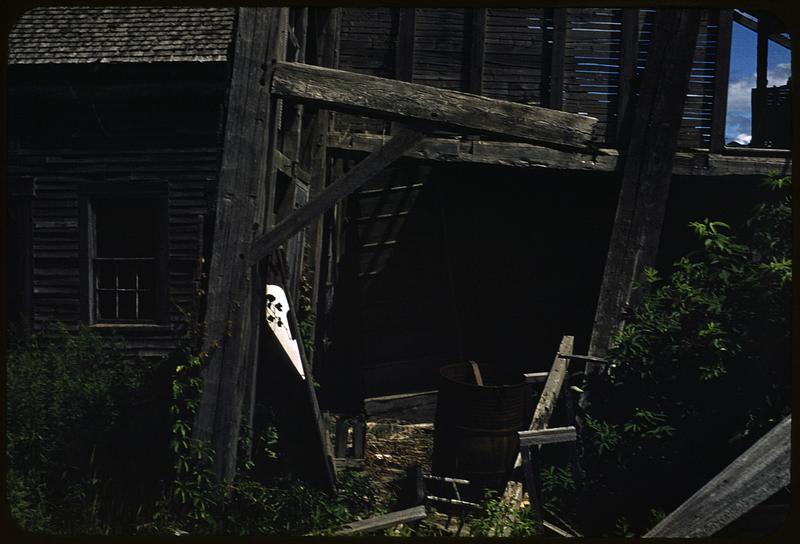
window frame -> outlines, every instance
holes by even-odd
[[[163,180],[153,180],[131,181],[126,179],[84,183],[80,186],[79,207],[80,246],[79,250],[81,282],[81,315],[83,323],[93,326],[149,326],[165,325],[169,323],[169,287],[168,190],[167,182]],[[95,262],[97,258],[96,215],[95,210],[103,200],[134,200],[153,201],[158,223],[155,260],[155,295],[154,319],[100,319],[97,308]]]

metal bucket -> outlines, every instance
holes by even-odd
[[[479,366],[484,385],[477,385],[472,366],[468,363],[457,363],[440,368],[440,380],[434,430],[434,441],[432,471],[435,475],[455,477],[470,480],[473,484],[462,493],[466,500],[479,501],[487,488],[501,493],[508,481],[519,447],[517,431],[526,429],[529,425],[533,403],[531,386],[525,383],[524,374],[491,365]]]

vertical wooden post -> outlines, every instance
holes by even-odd
[[[227,480],[234,477],[243,401],[251,376],[246,359],[248,350],[251,359],[254,336],[258,334],[260,309],[252,270],[247,264],[246,256],[255,235],[263,229],[264,180],[268,179],[269,163],[272,159],[269,125],[273,115],[268,82],[272,63],[282,53],[281,24],[286,15],[286,8],[239,8],[237,15],[231,78],[217,196],[216,216],[210,266],[205,318],[206,330],[201,350],[208,355],[203,372],[203,390],[193,430],[194,438],[210,443],[215,451],[215,472],[218,479]]]
[[[552,22],[553,26],[552,41],[553,41],[550,53],[550,82],[549,105],[551,109],[563,110],[564,78],[564,65],[567,25],[567,13],[565,8],[553,8],[552,13]]]
[[[617,142],[622,141],[625,137],[623,133],[625,122],[629,118],[627,111],[633,89],[633,82],[636,74],[636,70],[639,53],[639,9],[631,8],[624,8],[622,18],[622,33],[618,101],[617,105],[616,138]]]
[[[633,292],[633,285],[642,280],[645,267],[654,263],[659,241],[683,109],[699,26],[700,12],[695,9],[665,9],[657,11],[647,66],[643,75],[631,136],[623,157],[622,182],[594,322],[589,351],[590,355],[603,357],[618,326],[623,307],[636,302],[637,294]],[[601,371],[602,365],[587,363],[586,374],[589,381]],[[581,397],[581,407],[585,409],[590,405],[591,381]]]
[[[730,60],[732,35],[732,29],[733,9],[723,9],[718,12],[718,27],[716,61],[712,118],[711,141],[710,147],[712,152],[719,152],[723,150],[725,145],[725,129]]]
[[[301,137],[300,160],[311,176],[309,199],[314,197],[325,189],[328,171],[327,136],[333,120],[333,112],[307,107]],[[305,61],[317,65],[335,68],[338,66],[341,8],[315,9],[311,12],[309,36]],[[327,278],[323,260],[324,236],[324,219],[319,219],[309,230],[309,243],[311,247],[312,266],[315,278],[313,288],[311,304],[317,314],[317,321],[311,333],[316,349],[309,357],[309,363],[313,366],[321,350],[320,342],[316,341],[316,331],[323,328],[318,323],[324,319],[327,308],[320,299],[320,291]]]
[[[479,95],[482,94],[483,86],[484,63],[485,55],[486,25],[487,21],[487,8],[471,8],[471,31],[469,61],[469,75],[468,92]]]

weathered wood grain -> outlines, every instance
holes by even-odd
[[[350,535],[358,533],[364,533],[373,532],[392,527],[401,523],[410,523],[424,519],[427,515],[424,504],[415,507],[367,519],[354,522],[348,524],[341,530],[335,533],[338,536]]]
[[[634,282],[641,282],[645,267],[653,264],[658,246],[677,146],[685,95],[700,21],[699,11],[690,9],[664,9],[658,11],[646,69],[643,75],[630,138],[626,148],[622,182],[590,341],[589,355],[604,357],[614,332],[619,325],[621,312],[627,303],[634,303],[638,292],[632,289]],[[581,408],[587,409],[591,402],[591,383],[603,368],[600,364],[586,363],[586,385],[580,399]]]
[[[551,368],[536,407],[534,413],[529,429],[532,430],[540,430],[546,428],[560,394],[569,366],[569,360],[561,355],[571,355],[574,343],[574,337],[566,335],[562,339],[558,351]]]
[[[424,137],[423,133],[407,128],[393,136],[386,145],[360,162],[343,177],[327,187],[306,204],[281,221],[271,230],[253,242],[246,260],[251,264],[257,263],[290,237],[324,214],[331,207],[366,183],[405,152],[421,142]]]
[[[368,418],[391,418],[413,423],[430,423],[434,421],[438,395],[438,391],[434,390],[417,393],[403,394],[368,398],[364,399],[364,409]]]
[[[203,389],[193,431],[195,438],[210,442],[215,450],[215,474],[220,480],[233,478],[235,469],[246,373],[244,355],[252,345],[252,335],[258,333],[254,317],[258,315],[251,307],[253,296],[251,270],[245,258],[256,227],[264,213],[257,205],[264,202],[263,180],[268,176],[268,162],[271,158],[268,127],[272,112],[266,71],[272,58],[280,58],[283,52],[281,28],[288,11],[284,8],[240,8],[237,15],[231,82],[217,196],[216,215],[207,294],[203,351],[209,354],[203,373]]]
[[[430,137],[402,156],[424,160],[455,163],[473,163],[524,168],[547,168],[609,172],[617,170],[620,165],[619,152],[614,149],[599,148],[592,153],[569,152],[526,143],[477,140],[470,141],[458,139]],[[748,156],[748,150],[739,155],[727,150],[725,154],[711,153],[707,150],[677,151],[673,161],[672,174],[688,176],[756,176],[776,174],[789,175],[792,169],[791,155],[787,152],[777,152],[770,156],[756,156],[755,152]],[[379,148],[386,139],[379,134],[346,134],[333,132],[328,134],[328,145],[331,151],[345,151],[361,153],[370,153]]]
[[[643,536],[650,538],[664,537],[681,538],[710,537],[790,483],[791,453],[791,414],[783,420],[740,456]]]
[[[576,431],[574,426],[552,428],[536,430],[522,431],[518,432],[520,443],[520,447],[527,447],[546,444],[567,442],[576,440]]]
[[[279,96],[312,102],[331,109],[364,115],[383,117],[394,120],[422,121],[447,128],[501,134],[524,140],[573,147],[586,147],[590,143],[596,119],[522,104],[508,102],[406,82],[402,82],[325,68],[289,63],[278,63],[272,82],[272,92]]]

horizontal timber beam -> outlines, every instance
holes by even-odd
[[[320,217],[336,203],[355,191],[375,177],[380,172],[424,139],[424,133],[405,127],[398,131],[384,146],[379,148],[360,162],[342,177],[327,187],[304,205],[293,212],[281,221],[272,229],[253,242],[248,259],[250,265],[257,264],[282,243]]]
[[[619,155],[616,149],[599,149],[591,153],[573,152],[548,148],[527,143],[456,139],[431,137],[424,140],[420,145],[405,153],[405,157],[426,160],[457,163],[470,163],[503,166],[545,168],[584,171],[613,172],[617,170]],[[686,150],[677,152],[673,165],[673,175],[720,176],[787,175],[791,174],[792,159],[788,151],[782,154],[773,151],[772,156],[749,156],[740,152],[728,154],[711,153],[706,150]],[[382,135],[364,133],[348,134],[335,132],[329,133],[328,146],[331,152],[341,151],[369,153],[380,147],[385,140]]]
[[[590,144],[597,119],[590,117],[523,104],[499,100],[417,84],[365,75],[351,72],[295,63],[279,62],[275,68],[271,89],[274,94],[284,98],[313,103],[328,109],[404,122],[422,122],[459,131],[498,134],[517,139],[552,145],[583,148]]]

